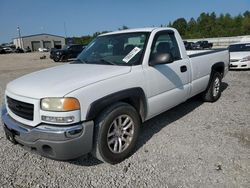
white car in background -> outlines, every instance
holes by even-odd
[[[46,48],[38,48],[38,51],[41,52],[48,52],[50,50]]]
[[[250,42],[243,42],[239,43],[233,44],[229,46],[230,58],[230,69],[250,69]]]

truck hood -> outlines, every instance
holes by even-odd
[[[75,90],[89,85],[97,82],[117,76],[131,72],[131,66],[119,66],[107,65],[85,64],[68,64],[66,65],[58,66],[32,73],[21,77],[11,82],[7,86],[7,91],[17,95],[33,98],[40,99],[46,97],[62,97],[71,92]]]
[[[240,60],[248,56],[250,56],[250,52],[230,52],[230,57],[231,61],[232,59],[236,60]]]

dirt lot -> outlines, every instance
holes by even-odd
[[[250,71],[234,71],[229,73],[223,82],[223,91],[221,99],[215,103],[201,103],[197,97],[193,98],[169,111],[162,114],[145,123],[144,123],[137,148],[134,154],[122,163],[113,166],[108,164],[101,163],[95,159],[88,155],[74,161],[66,162],[60,162],[45,158],[35,154],[29,153],[18,145],[13,145],[5,139],[2,127],[0,129],[0,187],[116,187],[167,187],[171,188],[180,187],[250,187]],[[18,54],[0,55],[0,90],[1,94],[0,101],[2,103],[4,90],[8,82],[22,75],[44,68],[59,65],[48,59],[42,60],[38,59],[41,54],[35,53],[29,54]]]

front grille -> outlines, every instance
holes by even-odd
[[[238,62],[240,60],[236,59],[231,59],[230,62]]]
[[[25,119],[29,120],[33,120],[34,112],[34,105],[29,103],[22,102],[11,98],[7,96],[7,100],[8,108],[16,115]]]

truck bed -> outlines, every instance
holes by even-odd
[[[215,53],[222,51],[226,51],[228,49],[214,49],[210,50],[187,50],[187,54],[190,58],[199,56],[208,54]]]
[[[228,70],[228,65],[229,59],[228,50],[224,49],[220,49],[216,50],[203,50],[187,51],[187,53],[190,59],[191,66],[193,71],[191,81],[192,79],[192,92],[191,96],[193,96],[199,93],[205,89],[208,84],[210,76],[212,66],[216,63],[223,63],[224,65],[224,74],[223,76],[227,74]]]

